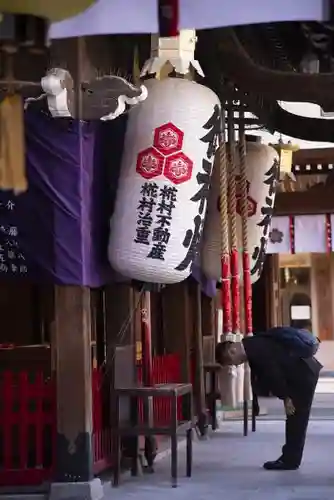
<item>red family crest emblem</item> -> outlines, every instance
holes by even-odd
[[[148,180],[153,178],[162,174],[164,168],[165,160],[164,156],[158,152],[155,148],[151,147],[142,151],[138,154],[136,171],[143,177]]]
[[[172,123],[170,122],[155,129],[154,134],[153,146],[138,153],[137,159],[136,172],[146,179],[151,179],[158,176],[163,175],[174,184],[181,184],[191,179],[193,168],[193,161],[186,155],[182,151],[184,133]]]

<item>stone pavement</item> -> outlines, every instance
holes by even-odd
[[[309,433],[303,465],[299,471],[272,472],[263,470],[261,466],[263,461],[278,458],[284,434],[284,423],[275,421],[263,421],[258,423],[257,432],[245,438],[242,435],[242,422],[226,422],[221,424],[221,429],[205,441],[194,441],[194,457],[193,478],[185,478],[185,456],[184,449],[179,451],[179,470],[180,478],[178,488],[172,489],[170,485],[170,457],[166,457],[156,463],[156,472],[152,475],[145,475],[137,478],[125,477],[118,489],[113,489],[106,483],[105,488],[106,499],[125,500],[136,496],[136,500],[216,500],[222,498],[229,500],[268,500],[269,495],[271,500],[332,500],[334,496],[334,466],[331,459],[334,446],[334,421],[315,421],[310,423]]]
[[[311,415],[311,420],[334,420],[334,377],[321,377],[319,380],[312,408]],[[266,409],[268,413],[260,418],[262,420],[285,420],[284,407],[277,399],[273,398],[268,399],[264,398],[260,400],[260,406]]]
[[[310,424],[304,459],[301,469],[297,471],[273,472],[262,470],[262,463],[267,460],[276,459],[279,455],[284,436],[284,422],[275,417],[281,413],[281,405],[273,400],[269,402],[269,418],[276,420],[262,420],[258,422],[256,433],[251,433],[245,439],[242,435],[242,421],[229,421],[221,422],[219,431],[211,434],[207,441],[194,440],[194,456],[193,477],[189,479],[185,478],[185,449],[179,450],[179,487],[173,490],[170,485],[170,456],[166,457],[156,463],[155,474],[142,476],[137,478],[125,477],[118,489],[112,489],[107,482],[105,488],[106,499],[119,500],[131,500],[135,495],[137,500],[217,500],[221,498],[228,500],[289,500],[334,500],[334,465],[332,460],[334,445],[334,393],[328,394],[328,384],[322,382],[315,403],[315,409],[326,408],[326,419],[313,419]]]

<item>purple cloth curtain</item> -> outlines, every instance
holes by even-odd
[[[10,192],[0,192],[0,278],[21,278],[26,277],[33,281],[80,285],[98,286],[109,280],[110,272],[106,256],[101,252],[102,234],[107,223],[106,202],[108,189],[97,153],[95,145],[99,143],[100,125],[83,123],[65,119],[53,119],[42,112],[30,110],[25,116],[27,173],[30,187],[26,193],[16,196]],[[105,217],[101,216],[102,207],[105,211]]]

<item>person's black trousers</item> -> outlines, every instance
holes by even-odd
[[[308,388],[304,387],[303,394],[296,395],[295,398],[292,398],[295,408],[295,414],[287,417],[285,430],[286,436],[286,442],[282,449],[282,455],[281,459],[286,463],[293,466],[299,466],[301,462],[306,438],[306,434],[313,400],[316,386],[318,381],[318,376],[314,375],[307,380]]]

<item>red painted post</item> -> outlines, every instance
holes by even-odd
[[[44,390],[44,380],[43,373],[39,372],[36,375],[35,383],[36,399],[36,418],[35,422],[36,442],[36,466],[42,469],[43,463],[43,442],[44,420],[43,408]]]
[[[28,456],[28,429],[29,425],[28,404],[29,400],[28,393],[28,374],[25,372],[21,372],[19,375],[19,387],[20,409],[20,467],[23,471],[27,468]]]
[[[252,335],[253,331],[252,310],[252,289],[250,269],[250,260],[248,252],[243,252],[243,266],[244,296],[245,322],[245,335]]]
[[[56,463],[56,451],[57,429],[57,404],[56,397],[57,399],[56,385],[55,378],[51,378],[51,379],[48,385],[49,393],[50,412],[50,416],[52,432],[52,470]]]
[[[8,470],[12,469],[13,466],[12,461],[12,425],[13,403],[13,374],[9,371],[4,372],[3,382],[4,384],[3,389],[3,393],[4,397],[3,402],[3,425],[4,447],[4,468]]]

